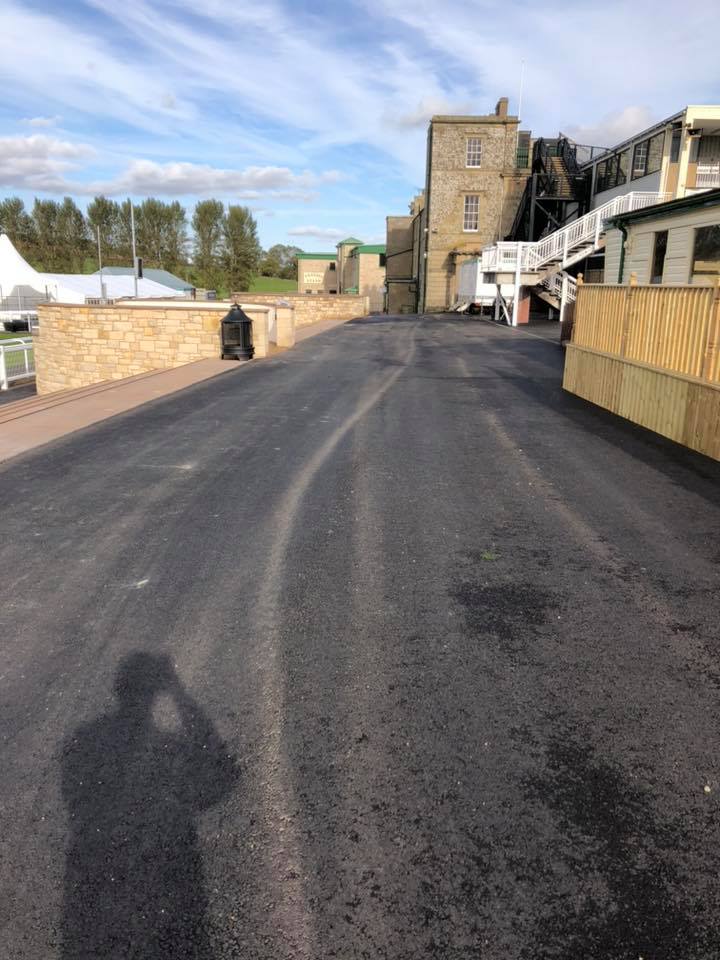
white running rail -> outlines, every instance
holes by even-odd
[[[664,202],[671,195],[657,192],[632,192],[616,197],[557,231],[535,242],[501,242],[482,251],[482,268],[484,272],[511,272],[517,269],[519,255],[521,271],[535,272],[549,265],[556,265],[557,270],[563,269],[582,259],[600,246],[600,238],[604,231],[606,221],[618,215]]]
[[[31,337],[0,340],[0,390],[9,390],[9,384],[17,380],[29,378],[35,375],[34,353]]]

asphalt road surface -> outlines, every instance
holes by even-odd
[[[406,318],[356,321],[298,345],[295,350],[150,404],[6,463],[2,468],[0,659],[0,957],[27,960],[423,958],[501,960],[716,960],[720,954],[720,467],[561,392],[562,353],[555,343],[474,320]]]

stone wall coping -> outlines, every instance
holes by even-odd
[[[364,299],[365,294],[337,294],[321,293],[311,294],[290,291],[282,293],[274,293],[270,292],[261,294],[264,297],[275,297],[280,300],[286,300],[301,299],[310,301],[319,300],[343,301],[360,300]],[[237,297],[245,295],[241,291]]]
[[[110,304],[77,304],[52,301],[41,305],[50,308],[58,307],[90,310],[94,312],[103,311],[133,309],[151,309],[195,311],[214,311],[223,310],[227,312],[236,300],[223,301],[167,300],[120,300]],[[269,313],[271,308],[264,303],[254,303],[243,301],[238,304],[244,309],[251,309],[258,312]]]

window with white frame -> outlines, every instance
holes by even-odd
[[[661,169],[665,136],[664,132],[660,132],[652,137],[635,145],[633,154],[632,173],[631,179],[635,179],[658,172]]]
[[[644,141],[635,145],[633,157],[632,174],[632,178],[635,179],[646,175],[646,171],[648,152],[648,141]]]
[[[467,138],[466,145],[466,167],[480,167],[482,159],[482,142],[480,138],[473,137],[471,138]]]
[[[466,232],[477,232],[479,228],[479,195],[466,195],[464,198],[464,206],[463,229]]]

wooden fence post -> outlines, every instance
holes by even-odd
[[[624,303],[624,308],[622,332],[619,355],[625,358],[627,347],[628,338],[633,312],[633,303],[635,288],[637,285],[637,273],[631,272],[629,280],[629,284]]]
[[[708,328],[708,333],[704,356],[702,372],[702,378],[707,380],[711,379],[718,348],[718,340],[720,336],[720,277],[716,277],[714,284],[714,293],[709,317]]]
[[[576,280],[576,298],[569,311],[569,315],[571,332],[571,342],[576,342],[578,338],[579,325],[578,324],[579,308],[582,302],[581,289],[584,284],[584,278],[583,273],[578,273]]]

